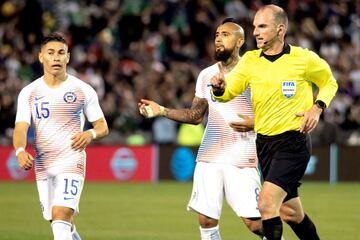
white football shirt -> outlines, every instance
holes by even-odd
[[[225,103],[216,102],[211,93],[210,79],[220,71],[217,63],[208,67],[201,71],[197,79],[195,95],[200,98],[204,98],[208,101],[209,109],[208,122],[204,133],[202,142],[198,150],[197,161],[208,162],[228,163],[240,167],[257,167],[257,161],[255,140],[256,136],[253,131],[242,133],[234,131],[229,125],[230,122],[240,121],[241,119],[238,114],[246,115],[253,118],[253,109],[251,103],[251,93],[249,88],[244,93]]]
[[[85,116],[90,123],[105,117],[99,105],[97,94],[93,88],[79,79],[73,76],[68,74],[68,78],[57,88],[49,88],[42,77],[37,79],[22,89],[18,97],[18,102],[16,118],[16,122],[25,122],[29,124],[33,124],[35,131],[35,171],[37,180],[45,179],[47,174],[68,173],[76,173],[85,176],[86,158],[85,151],[74,151],[71,147],[72,142],[71,137],[84,130]]]

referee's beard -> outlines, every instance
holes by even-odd
[[[222,50],[216,51],[215,52],[214,56],[215,60],[220,61],[226,62],[231,56],[233,51],[233,49],[226,49]]]

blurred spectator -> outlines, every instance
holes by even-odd
[[[177,141],[177,123],[169,119],[165,118],[156,118],[154,121],[152,128],[153,141],[154,143],[163,144],[175,144]]]
[[[337,143],[340,138],[339,133],[340,130],[338,126],[334,123],[326,121],[322,117],[319,122],[317,126],[311,134],[311,139],[312,143],[314,146],[325,145],[331,145],[329,144]]]
[[[6,92],[1,94],[0,101],[0,134],[1,138],[0,143],[10,144],[11,142],[10,140],[12,136],[12,129],[14,125],[15,120],[14,115],[15,117],[15,109],[14,102],[12,97],[8,92],[7,94]]]
[[[96,90],[111,130],[109,137],[104,139],[104,143],[126,143],[129,137],[146,142],[175,141],[173,130],[177,134],[178,126],[171,126],[167,123],[144,120],[137,111],[137,103],[140,98],[149,98],[167,106],[180,108],[188,105],[192,98],[195,85],[195,77],[203,67],[212,64],[213,44],[214,36],[210,34],[222,19],[227,16],[239,18],[245,31],[246,41],[244,50],[256,48],[252,36],[252,15],[263,4],[267,4],[272,1],[230,0],[226,1],[214,0],[89,0],[60,0],[56,1],[40,0],[23,1],[15,0],[5,0],[0,2],[0,94],[1,102],[0,115],[2,125],[0,131],[2,143],[7,143],[12,130],[17,96],[22,87],[40,76],[42,71],[37,59],[38,42],[43,35],[55,31],[63,32],[66,36],[71,50],[71,60],[68,71],[92,85]],[[360,94],[360,1],[355,0],[333,1],[290,1],[274,1],[286,9],[290,20],[287,41],[316,51],[329,62],[340,87],[338,93],[333,102],[325,112],[318,128],[313,135],[319,145],[335,142],[360,145],[357,133],[360,129],[356,127],[359,112],[356,107]],[[167,137],[161,136],[165,128]]]

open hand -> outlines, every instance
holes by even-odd
[[[315,105],[313,105],[310,109],[304,112],[297,113],[296,116],[299,117],[303,117],[303,119],[300,128],[300,132],[303,133],[309,133],[314,130],[317,125],[319,121],[320,116],[322,112],[322,109],[321,109]]]
[[[71,146],[73,150],[77,151],[81,151],[84,150],[87,145],[92,141],[93,137],[90,131],[86,131],[75,134],[72,138],[71,137],[72,142]]]
[[[239,121],[229,123],[230,127],[232,127],[234,131],[241,132],[247,132],[253,130],[254,126],[254,119],[246,115],[238,114],[239,118],[240,117]]]

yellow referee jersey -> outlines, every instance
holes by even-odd
[[[299,130],[302,118],[295,115],[297,113],[306,111],[312,107],[313,103],[313,98],[312,83],[318,86],[319,90],[316,100],[322,100],[328,107],[337,90],[337,83],[333,76],[329,65],[315,53],[309,50],[294,46],[290,46],[290,51],[274,61],[270,61],[261,55],[262,50],[260,49],[247,52],[232,71],[226,77],[226,87],[223,96],[214,96],[217,101],[227,102],[244,91],[249,85],[251,88],[251,95],[255,116],[255,131],[261,134],[271,136],[292,130]]]

